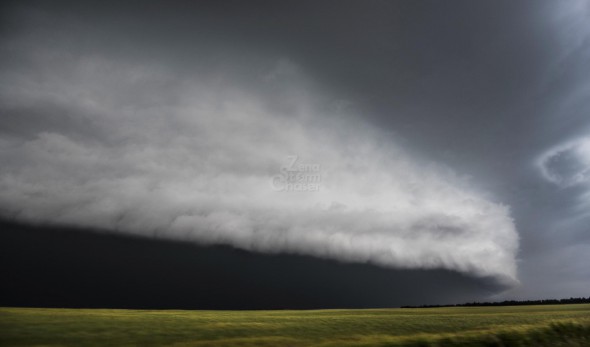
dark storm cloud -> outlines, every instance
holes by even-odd
[[[106,187],[100,183],[80,196],[32,189],[30,183],[42,181],[32,174],[11,184],[12,192],[3,209],[24,216],[61,216],[53,221],[92,221],[94,226],[128,229],[158,229],[167,217],[184,228],[192,224],[220,227],[220,221],[232,221],[221,228],[258,228],[274,218],[252,211],[259,219],[235,215],[186,214],[186,206],[172,204],[160,215],[156,204],[137,203],[155,197],[176,200],[187,191],[186,187],[161,187],[158,182],[187,182],[185,177],[171,176],[159,167],[155,176],[142,176],[141,172],[155,172],[146,162],[181,171],[185,163],[199,167],[189,156],[178,156],[179,150],[201,157],[206,144],[220,152],[212,167],[250,176],[271,175],[285,155],[303,152],[303,160],[314,160],[341,174],[342,182],[352,183],[338,200],[331,196],[321,202],[330,217],[313,216],[305,227],[322,230],[335,226],[346,229],[351,225],[338,206],[354,210],[347,216],[361,222],[360,235],[394,227],[415,248],[437,253],[408,255],[392,263],[452,268],[482,275],[505,268],[511,277],[516,243],[508,210],[497,202],[509,204],[522,239],[521,276],[526,279],[519,295],[542,295],[559,291],[543,288],[554,282],[555,271],[542,282],[534,264],[558,261],[566,267],[572,259],[586,259],[584,248],[570,246],[589,237],[583,213],[589,190],[584,181],[566,189],[547,179],[537,163],[557,148],[588,137],[588,2],[500,1],[491,2],[445,1],[231,2],[128,3],[115,5],[68,3],[22,3],[6,8],[3,29],[2,135],[6,147],[14,149],[4,158],[23,170],[61,177],[61,171],[43,162],[54,163],[56,156],[43,154],[42,148],[68,154],[58,162],[71,174],[71,181],[93,181],[89,171],[98,167],[102,175],[129,180]],[[389,263],[372,246],[359,253],[346,251],[346,243],[332,236],[329,247],[305,254],[358,259]],[[186,109],[199,108],[216,116],[196,125],[204,145],[192,147],[172,139],[193,133]],[[552,172],[576,176],[588,167],[587,157],[571,152],[567,160],[550,159]],[[234,100],[232,111],[247,109],[254,115],[230,129],[215,121],[228,115],[218,110],[223,100]],[[371,140],[363,153],[337,136],[343,131],[353,144],[367,145],[364,139],[378,137],[374,131],[356,130],[355,116],[391,135],[395,142]],[[573,267],[566,280],[568,295],[583,295],[589,279],[587,273]],[[232,134],[237,145],[259,141],[276,144],[264,154],[246,146],[216,145],[212,134]],[[390,219],[379,220],[370,214],[355,215],[361,205],[385,210]],[[492,252],[483,249],[475,259],[463,252],[486,239]],[[466,189],[464,177],[441,173],[443,164],[472,177]],[[273,223],[292,225],[308,214],[292,214]],[[149,177],[148,188],[159,195],[141,195],[145,184],[132,179]],[[365,177],[373,186],[355,180],[366,174],[354,165],[375,168]],[[381,199],[363,199],[366,189],[382,191]],[[423,174],[424,160],[437,162],[430,176]],[[277,239],[262,236],[262,244],[276,246]],[[95,207],[72,210],[69,206],[80,206],[80,199]],[[424,241],[407,236],[424,229]],[[316,249],[307,241],[293,250]],[[129,211],[113,217],[108,208]],[[387,184],[377,184],[390,173],[394,179]],[[280,239],[279,244],[287,250],[292,241]],[[228,208],[223,201],[206,209]],[[234,193],[249,194],[240,183]],[[403,184],[414,179],[419,189]],[[248,237],[237,242],[238,247],[249,243]],[[64,197],[59,204],[52,199],[56,194]],[[97,193],[112,199],[96,200]],[[262,107],[251,100],[264,99]],[[461,260],[447,258],[456,252]],[[400,200],[415,206],[404,208]],[[573,214],[578,219],[564,224]],[[145,206],[135,211],[127,206]],[[394,156],[392,163],[381,159]]]
[[[55,103],[86,120],[87,129],[80,133],[74,124],[61,130],[44,129],[31,137],[13,132],[3,138],[2,159],[6,163],[1,181],[4,193],[0,200],[6,215],[20,219],[114,229],[143,235],[158,232],[170,238],[213,244],[228,244],[244,249],[267,252],[289,252],[403,268],[445,268],[481,276],[496,276],[500,281],[514,282],[517,237],[506,207],[487,200],[457,176],[435,165],[418,163],[393,142],[385,139],[374,129],[366,128],[339,112],[338,123],[322,121],[322,115],[334,112],[317,106],[326,103],[316,90],[303,88],[296,65],[281,59],[245,91],[230,79],[220,83],[211,77],[178,76],[154,65],[124,64],[100,57],[86,56],[52,58],[44,51],[45,63],[66,70],[56,74],[55,69],[40,69],[41,80],[32,83],[13,71],[5,71],[5,99],[13,106]],[[277,96],[285,102],[264,103],[269,94],[258,90],[258,85],[273,84],[285,77],[294,88]],[[282,180],[289,173],[315,179],[292,191]],[[178,85],[159,85],[175,76]],[[157,94],[156,100],[141,96]],[[82,136],[92,130],[94,137]],[[68,114],[60,120],[68,124]]]
[[[393,307],[403,305],[442,304],[478,300],[501,289],[494,279],[478,279],[447,270],[391,270],[364,264],[350,264],[293,255],[272,255],[247,252],[227,247],[204,247],[190,244],[125,236],[117,234],[63,227],[57,228],[37,227],[2,221],[0,225],[3,231],[0,235],[0,269],[5,280],[1,290],[0,306],[71,307],[106,307],[167,309],[285,309],[380,307]]]

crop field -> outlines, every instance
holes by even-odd
[[[590,346],[590,304],[566,305],[397,309],[289,310],[263,311],[132,310],[108,309],[66,309],[0,308],[0,346],[295,346]]]

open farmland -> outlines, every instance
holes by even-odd
[[[500,307],[456,307],[448,308],[327,310],[231,311],[147,310],[0,308],[0,345],[5,346],[102,346],[106,345],[129,346],[298,346],[541,346],[590,346],[590,304],[571,305],[518,306]]]

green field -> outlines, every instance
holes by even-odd
[[[402,309],[280,311],[202,311],[156,310],[67,309],[0,308],[0,346],[7,346],[280,346],[540,346],[590,346],[590,304],[572,305],[519,306],[505,307],[473,307]]]

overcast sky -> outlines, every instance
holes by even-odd
[[[3,4],[0,43],[0,211],[3,220],[49,226],[70,226],[207,245],[222,245],[262,254],[290,254],[388,269],[394,277],[402,270],[448,271],[498,286],[491,299],[588,296],[590,250],[590,1],[452,1],[275,1],[128,2],[108,5],[100,2],[16,2]]]

